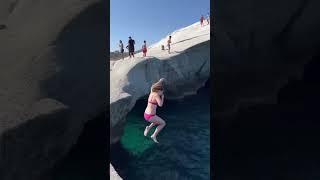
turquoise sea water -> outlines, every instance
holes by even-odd
[[[124,134],[119,143],[111,148],[111,161],[119,173],[124,179],[129,180],[140,179],[138,180],[165,179],[173,180],[178,179],[188,179],[205,180],[210,179],[210,107],[209,92],[207,88],[203,88],[195,95],[187,97],[181,100],[165,100],[165,104],[162,108],[158,108],[157,114],[165,120],[167,125],[160,133],[157,138],[160,144],[156,144],[149,138],[155,128],[149,131],[148,137],[144,137],[143,133],[145,126],[149,124],[143,118],[143,114],[146,104],[146,100],[142,100],[138,101],[132,111],[128,114]]]

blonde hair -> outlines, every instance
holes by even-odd
[[[151,91],[154,92],[163,91],[163,83],[160,81],[156,83],[151,86]]]

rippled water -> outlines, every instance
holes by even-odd
[[[177,100],[171,101],[167,100],[162,108],[158,108],[157,114],[165,120],[167,124],[157,137],[160,144],[156,144],[148,137],[144,137],[143,133],[145,126],[149,124],[143,118],[143,114],[146,104],[145,100],[138,101],[135,107],[128,115],[124,134],[119,144],[115,145],[111,150],[111,159],[116,169],[123,178],[127,180],[132,180],[137,179],[141,180],[162,179],[168,179],[172,180],[179,179],[188,179],[205,180],[209,179],[210,167],[210,106],[209,93],[208,89],[201,89],[197,95],[187,97],[182,100]],[[155,128],[149,131],[148,136],[152,134]]]

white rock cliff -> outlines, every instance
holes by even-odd
[[[133,107],[136,101],[149,93],[151,85],[161,78],[166,78],[166,97],[171,98],[180,98],[190,94],[194,94],[201,87],[205,84],[210,75],[210,26],[200,27],[199,22],[192,25],[178,30],[171,34],[172,38],[171,53],[161,50],[161,45],[166,45],[167,36],[159,42],[151,46],[148,50],[147,57],[143,58],[141,53],[135,55],[135,58],[128,58],[114,62],[110,62],[110,93],[111,137],[110,135],[111,144],[118,141],[121,135],[124,122],[127,114]]]
[[[137,100],[149,94],[151,85],[161,78],[166,78],[165,89],[166,98],[181,98],[187,95],[194,94],[197,90],[203,86],[210,76],[210,26],[208,25],[201,27],[198,22],[187,27],[178,30],[170,34],[172,36],[171,53],[169,54],[167,50],[161,50],[161,45],[165,45],[169,35],[153,45],[148,48],[147,57],[142,57],[142,53],[135,54],[135,58],[126,58],[122,60],[110,62],[110,143],[112,144],[118,141],[123,133],[127,113],[133,108]],[[143,112],[141,112],[141,120],[143,120]]]

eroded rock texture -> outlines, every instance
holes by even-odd
[[[111,81],[110,88],[110,127],[111,133],[109,142],[114,143],[118,141],[122,135],[127,113],[132,109],[136,101],[149,94],[151,85],[156,82],[161,78],[166,78],[165,90],[166,92],[166,98],[181,98],[186,95],[195,93],[200,87],[204,86],[210,75],[210,26],[200,27],[199,22],[192,25],[178,30],[172,33],[172,53],[170,54],[166,51],[161,51],[161,45],[166,43],[167,37],[163,39],[149,48],[147,57],[143,59],[141,53],[135,55],[135,58],[121,60],[114,62],[110,62],[110,77]]]
[[[60,159],[67,153],[70,148],[77,140],[86,122],[105,111],[107,72],[105,47],[106,39],[104,12],[104,4],[95,0],[84,1],[76,0],[42,1],[20,0],[2,0],[0,4],[0,23],[5,28],[0,28],[0,83],[0,180],[18,180],[22,179],[29,180],[43,179],[43,175]]]
[[[247,0],[241,1],[233,0],[215,1],[214,47],[213,86],[213,97],[215,141],[215,160],[213,168],[215,172],[216,179],[227,179],[231,180],[242,179],[316,179],[320,177],[318,163],[320,158],[317,152],[319,148],[316,142],[320,135],[318,130],[320,126],[318,122],[319,118],[316,108],[319,101],[319,94],[314,92],[319,91],[319,66],[320,16],[317,12],[320,6],[319,1],[309,0],[284,0],[280,1],[272,0]]]

